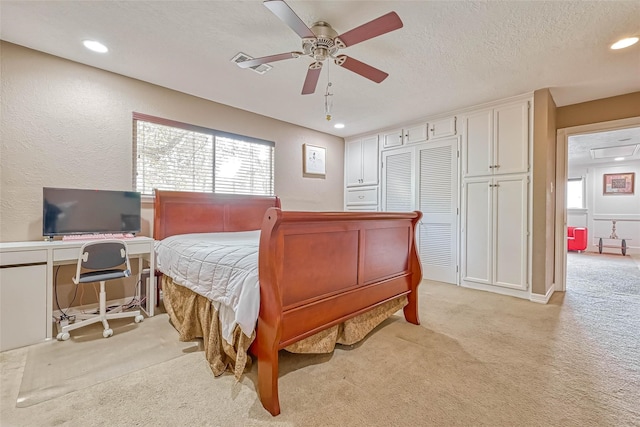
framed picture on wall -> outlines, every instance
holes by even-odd
[[[634,194],[634,183],[635,173],[631,172],[630,173],[612,174],[603,174],[603,194]]]
[[[305,176],[320,177],[325,177],[326,173],[326,148],[307,144],[303,144],[303,173]]]

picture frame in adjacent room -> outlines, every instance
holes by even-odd
[[[603,194],[607,195],[616,194],[634,194],[634,190],[635,172],[628,172],[630,173],[610,174],[603,174]]]
[[[307,144],[303,144],[303,175],[313,177],[326,177],[326,148]]]

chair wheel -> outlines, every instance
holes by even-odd
[[[111,329],[105,329],[103,332],[103,337],[106,338],[107,338],[113,335],[113,330]]]
[[[57,333],[56,339],[60,341],[65,341],[69,339],[70,338],[70,334],[67,332],[62,332],[58,334]]]
[[[136,315],[134,319],[135,323],[140,323],[144,320],[144,316],[142,315]]]

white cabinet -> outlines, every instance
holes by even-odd
[[[428,139],[428,127],[427,123],[422,123],[413,126],[409,126],[401,129],[395,129],[381,134],[382,146],[383,149],[391,148],[414,143],[423,142]]]
[[[372,135],[348,141],[345,144],[345,180],[346,184],[345,195],[345,210],[370,211],[378,211],[379,173],[379,159],[378,136]]]
[[[529,168],[529,101],[519,101],[492,108],[470,113],[464,117],[463,142],[463,176],[467,177],[499,174],[522,173],[528,172]]]
[[[3,265],[10,262],[9,258],[14,254],[18,256],[23,255],[26,260],[35,255],[41,255],[41,259],[37,260],[40,264],[2,266],[0,270],[0,352],[44,341],[47,336],[47,326],[51,324],[47,320],[46,291],[47,274],[46,251],[29,251],[20,253],[13,253],[2,260]]]
[[[449,117],[443,119],[433,120],[429,122],[428,136],[430,140],[439,138],[455,136],[456,134],[456,117]]]
[[[374,185],[378,185],[378,169],[379,165],[378,156],[378,139],[377,135],[365,137],[346,142],[345,156],[346,158],[346,187]]]
[[[518,290],[527,290],[527,255],[528,229],[527,225],[528,211],[528,175],[520,175],[468,178],[463,185],[462,252],[462,284],[471,286],[475,283],[498,286]]]

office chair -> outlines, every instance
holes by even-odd
[[[139,310],[126,312],[106,313],[106,301],[105,282],[109,280],[127,277],[131,275],[130,265],[126,243],[120,240],[99,240],[85,243],[81,248],[79,254],[76,273],[72,280],[76,284],[100,282],[99,307],[99,314],[77,314],[75,322],[62,327],[56,338],[63,341],[68,340],[70,336],[68,332],[101,321],[104,327],[103,337],[107,338],[113,335],[113,331],[109,326],[107,319],[133,317],[136,323],[142,322],[144,318]]]

